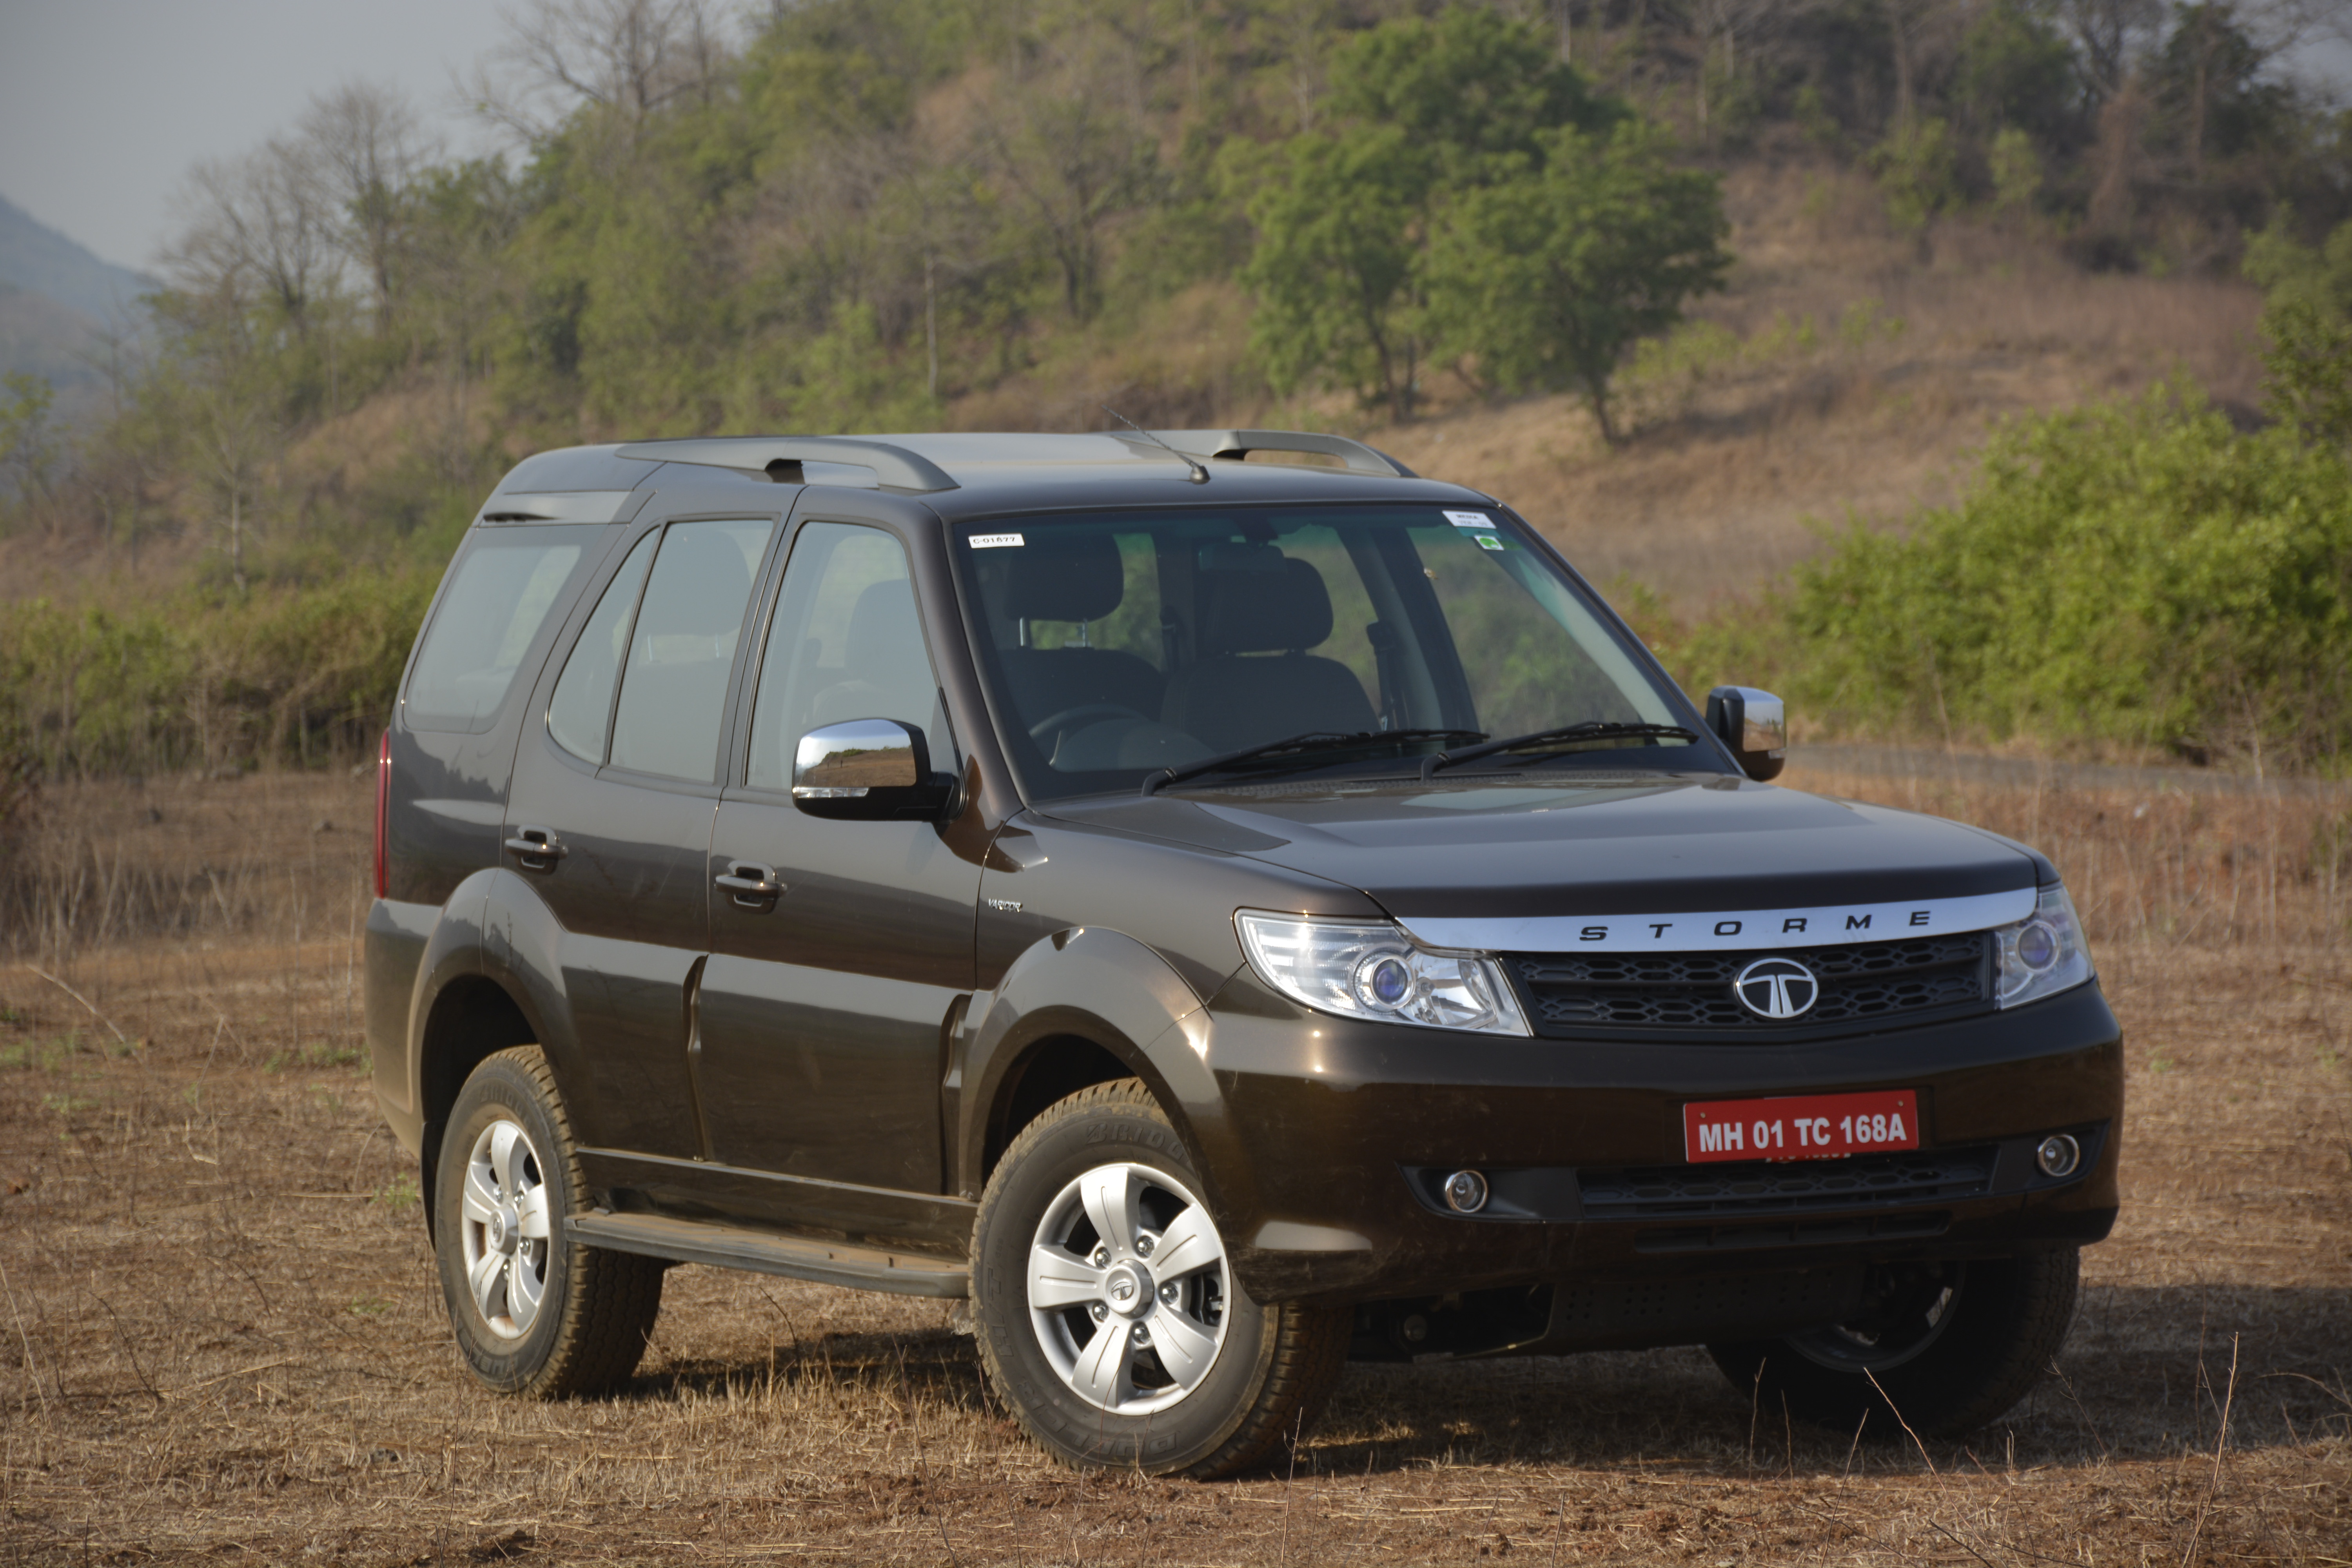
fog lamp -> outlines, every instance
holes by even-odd
[[[2081,1157],[2080,1145],[2075,1138],[2067,1134],[2051,1134],[2040,1142],[2035,1152],[2036,1164],[2042,1173],[2053,1178],[2062,1178],[2072,1174],[2078,1167]]]
[[[1454,1173],[1447,1178],[1444,1185],[1443,1194],[1448,1207],[1459,1213],[1471,1214],[1483,1209],[1488,1200],[1489,1187],[1486,1179],[1479,1172],[1465,1169]]]

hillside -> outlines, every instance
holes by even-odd
[[[58,392],[58,414],[68,422],[83,423],[100,415],[104,375],[97,366],[103,362],[107,330],[142,331],[138,300],[159,287],[156,280],[110,263],[0,196],[0,374],[26,373],[46,378]]]
[[[100,323],[127,316],[136,306],[139,297],[158,288],[156,279],[104,260],[60,232],[44,224],[0,195],[0,280],[43,295]]]

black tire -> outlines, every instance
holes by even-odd
[[[989,1382],[1034,1442],[1074,1466],[1210,1478],[1250,1468],[1297,1438],[1321,1411],[1345,1363],[1352,1316],[1347,1310],[1250,1301],[1232,1278],[1228,1251],[1196,1195],[1203,1185],[1171,1123],[1138,1080],[1094,1085],[1055,1104],[1021,1131],[994,1171],[981,1199],[974,1233],[973,1315]],[[1032,1251],[1049,1258],[1039,1241],[1068,1215],[1072,1194],[1088,1182],[1096,1194],[1119,1172],[1132,1184],[1139,1239],[1118,1250],[1081,1215],[1067,1261],[1079,1277],[1104,1279],[1099,1300],[1032,1311]],[[1081,1391],[1089,1364],[1098,1370],[1115,1362],[1125,1370],[1109,1374],[1111,1405],[1091,1401]],[[1148,1272],[1153,1252],[1174,1264],[1162,1279]],[[1183,1359],[1205,1333],[1220,1335],[1213,1350]],[[1121,1280],[1130,1289],[1115,1310],[1134,1318],[1108,1315]],[[1052,1357],[1075,1351],[1074,1372],[1062,1370]],[[1189,1385],[1170,1366],[1197,1369]],[[1213,1244],[1214,1266],[1193,1264]],[[1125,1414],[1113,1405],[1151,1406]]]
[[[593,1392],[627,1378],[641,1357],[660,1307],[664,1262],[580,1245],[566,1237],[564,1218],[584,1207],[587,1197],[566,1112],[545,1058],[534,1045],[499,1051],[478,1066],[457,1096],[440,1149],[435,1188],[436,1258],[447,1310],[462,1360],[481,1384],[499,1392],[549,1399]],[[468,1215],[467,1188],[478,1147],[501,1143],[512,1151],[518,1137],[523,1148],[506,1162],[517,1173],[502,1182],[497,1163],[486,1163],[495,1223]],[[478,1299],[469,1274],[469,1253],[489,1267],[488,1306]]]
[[[1866,1431],[1881,1440],[1901,1441],[1905,1425],[1921,1436],[1958,1436],[1998,1419],[2027,1394],[2050,1366],[2067,1335],[2078,1296],[2079,1252],[2066,1247],[1996,1260],[1894,1266],[1876,1272],[1867,1310],[1844,1324],[1775,1340],[1712,1344],[1708,1351],[1734,1386],[1774,1413],[1782,1405],[1797,1419],[1851,1433],[1869,1416]]]

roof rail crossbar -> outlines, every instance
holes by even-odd
[[[628,458],[706,465],[763,472],[782,464],[786,482],[798,477],[800,464],[810,462],[835,463],[868,468],[882,486],[915,491],[937,491],[959,489],[958,483],[933,462],[911,450],[883,442],[837,437],[745,437],[677,439],[634,443],[618,448],[617,455]]]
[[[1417,478],[1414,472],[1380,450],[1346,437],[1319,433],[1242,429],[1234,430],[1171,430],[1153,432],[1179,451],[1213,458],[1240,460],[1254,451],[1294,452],[1339,458],[1348,470],[1399,478]]]

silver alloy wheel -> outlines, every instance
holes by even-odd
[[[461,1194],[461,1249],[470,1294],[484,1324],[499,1338],[518,1339],[529,1332],[544,1302],[551,1256],[551,1231],[544,1164],[523,1127],[501,1118],[478,1135],[467,1160]]]
[[[1048,1206],[1033,1239],[1025,1283],[1030,1317],[1046,1358],[1071,1391],[1097,1408],[1130,1417],[1163,1410],[1185,1399],[1213,1368],[1225,1338],[1230,1273],[1226,1252],[1213,1222],[1195,1197],[1167,1173],[1139,1164],[1121,1163],[1096,1167],[1066,1184]]]

